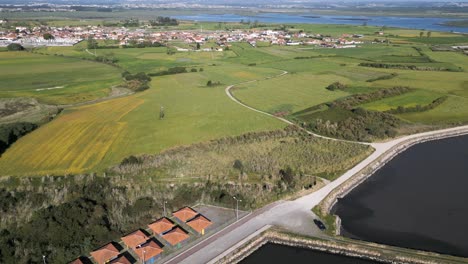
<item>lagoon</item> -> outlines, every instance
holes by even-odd
[[[414,146],[397,156],[366,181],[357,187],[345,197],[339,200],[333,210],[342,220],[342,234],[347,237],[397,246],[468,257],[468,136],[463,136],[418,144]]]
[[[468,28],[464,27],[458,27],[443,25],[443,23],[457,19],[442,18],[434,17],[406,17],[384,16],[353,16],[333,15],[299,14],[264,13],[253,16],[246,16],[234,14],[207,14],[185,15],[174,16],[176,19],[184,20],[214,22],[238,22],[242,20],[252,22],[256,20],[263,23],[291,23],[314,24],[335,24],[358,25],[362,25],[364,22],[371,26],[382,26],[404,28],[423,30],[468,33]]]

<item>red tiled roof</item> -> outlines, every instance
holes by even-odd
[[[141,230],[138,230],[134,232],[121,238],[122,240],[128,247],[133,248],[144,243],[149,239]]]
[[[173,222],[167,218],[166,217],[162,217],[164,218],[159,219],[152,223],[147,226],[156,234],[161,234],[171,229],[175,226]]]
[[[157,256],[163,252],[163,249],[154,241],[152,240],[147,243],[135,249],[134,250],[136,254],[140,259],[142,261],[144,256],[144,260],[148,260],[156,256]]]
[[[189,238],[189,235],[183,230],[179,227],[175,227],[175,228],[163,235],[162,237],[172,245],[174,246],[175,245],[183,241],[188,238]]]
[[[82,260],[79,258],[69,263],[70,264],[84,264]]]
[[[202,231],[211,225],[212,225],[212,222],[202,215],[199,215],[197,216],[188,222],[187,223],[187,224],[199,233],[202,233]]]
[[[108,244],[92,252],[91,251],[91,255],[98,264],[103,264],[110,260],[110,259],[115,257],[119,255],[119,250],[111,243]]]
[[[194,210],[189,207],[185,207],[173,213],[173,215],[182,221],[185,222],[190,219],[196,216],[198,213]]]
[[[131,262],[123,255],[115,259],[108,263],[111,264],[131,264]]]

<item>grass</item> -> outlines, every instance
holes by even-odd
[[[153,154],[175,147],[227,136],[239,135],[247,132],[269,130],[284,127],[279,121],[250,111],[229,100],[223,91],[227,85],[279,75],[284,69],[288,75],[236,86],[232,93],[246,104],[277,115],[308,120],[319,118],[337,121],[350,117],[350,112],[318,105],[357,93],[368,93],[379,89],[397,86],[408,86],[415,89],[413,92],[368,103],[362,106],[370,110],[383,111],[400,106],[409,107],[419,104],[424,105],[441,96],[449,96],[443,104],[430,111],[397,115],[409,124],[442,125],[468,122],[468,78],[465,72],[414,71],[393,69],[381,69],[357,66],[361,62],[376,62],[425,66],[443,66],[468,69],[468,62],[465,55],[455,52],[434,52],[418,42],[397,45],[365,44],[356,49],[328,49],[305,46],[294,47],[261,45],[256,49],[246,43],[233,43],[228,52],[178,52],[172,55],[166,54],[167,48],[117,49],[97,49],[98,56],[114,56],[120,69],[111,66],[77,59],[93,57],[85,52],[86,42],[72,47],[57,47],[41,48],[36,51],[47,54],[61,54],[66,57],[23,53],[0,52],[1,73],[0,96],[36,96],[43,102],[73,102],[104,96],[111,85],[120,82],[120,71],[151,73],[177,66],[200,69],[205,71],[168,76],[154,77],[149,90],[131,96],[67,110],[53,121],[16,142],[0,160],[0,170],[5,174],[21,175],[78,173],[104,170],[130,155]],[[335,35],[346,33],[363,33],[373,40],[375,28],[333,25],[298,25],[292,29]],[[391,39],[410,41],[418,38],[419,30],[388,29],[385,33],[394,35]],[[324,88],[336,80],[350,86],[343,91],[329,91]],[[430,38],[461,38],[455,34],[434,32]],[[67,88],[45,91],[39,96],[34,89],[60,86],[65,83]],[[367,80],[392,74],[398,74],[393,78],[367,82]],[[158,120],[160,106],[164,106],[166,113],[165,120]],[[205,87],[208,79],[223,84],[215,87]],[[199,27],[194,23],[184,22],[184,27]],[[5,92],[15,85],[15,93]],[[24,78],[26,72],[35,79]],[[217,27],[216,22],[206,26]],[[414,47],[421,48],[422,55]],[[51,75],[52,70],[60,74]]]
[[[417,105],[421,105],[421,106],[429,104],[440,96],[438,94],[430,91],[424,90],[416,90],[416,91],[408,93],[398,96],[386,98],[361,105],[366,109],[378,111],[385,111],[396,108],[399,106],[406,107],[413,107]]]
[[[0,52],[0,59],[0,97],[31,97],[36,98],[42,102],[52,104],[67,104],[86,101],[106,96],[109,92],[111,87],[121,82],[120,76],[120,70],[110,66],[98,63],[69,58],[42,55],[23,52]]]
[[[22,138],[0,158],[0,169],[3,174],[23,174],[35,175],[76,173],[103,170],[132,154],[157,153],[164,149],[231,135],[239,135],[250,131],[269,130],[283,127],[285,125],[276,120],[245,109],[228,99],[224,92],[224,86],[209,88],[205,86],[207,80],[223,77],[223,82],[230,83],[277,74],[277,70],[257,68],[247,71],[239,67],[213,67],[201,73],[191,73],[155,78],[151,84],[152,88],[140,94],[87,106],[70,109],[53,121],[43,126],[26,137]],[[158,120],[160,105],[165,107],[166,116],[165,120]]]

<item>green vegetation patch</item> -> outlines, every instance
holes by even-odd
[[[54,104],[65,104],[86,101],[105,96],[109,93],[111,86],[115,85],[121,82],[120,75],[120,70],[113,67],[99,63],[84,61],[76,59],[60,57],[39,55],[26,52],[1,52],[0,58],[0,97],[31,97],[36,98],[42,102]]]

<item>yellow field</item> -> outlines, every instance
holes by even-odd
[[[31,174],[31,170],[35,174],[78,173],[96,166],[105,156],[108,150],[126,126],[126,122],[120,122],[121,118],[145,101],[134,97],[127,97],[91,106],[86,106],[73,109],[42,128],[21,139],[6,153],[2,157],[0,164],[4,174],[16,172]]]

